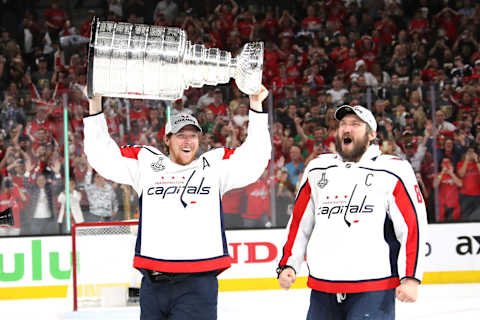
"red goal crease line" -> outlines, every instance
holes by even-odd
[[[0,288],[0,300],[30,299],[53,298],[66,298],[69,285],[56,285],[54,286],[40,286],[18,287],[4,287]],[[219,279],[219,292],[236,291],[274,290],[280,289],[276,278],[249,278],[245,279]],[[436,284],[459,283],[473,283],[480,282],[480,271],[445,271],[443,272],[426,272],[424,275],[423,284]],[[294,289],[301,289],[306,288],[307,277],[299,277],[292,287]],[[128,284],[123,284],[112,284],[109,286],[128,286]]]

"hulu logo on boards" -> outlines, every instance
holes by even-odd
[[[22,280],[25,276],[25,255],[28,253],[14,253],[14,270],[11,272],[4,272],[4,254],[0,254],[0,282],[10,282]],[[43,275],[44,267],[42,263],[42,244],[41,240],[31,240],[31,280],[38,281],[43,280]],[[60,270],[60,257],[59,252],[49,252],[49,263],[48,267],[50,275],[55,279],[60,280],[68,280],[71,276],[71,252],[69,256],[70,263],[70,270]],[[78,256],[77,254],[77,268],[78,266]]]

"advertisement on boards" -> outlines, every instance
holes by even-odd
[[[42,297],[65,295],[72,282],[71,238],[66,236],[54,237],[21,237],[0,239],[0,299],[15,299],[25,297],[34,297],[41,292]],[[285,229],[267,229],[265,230],[243,230],[227,231],[229,249],[233,262],[232,267],[219,275],[221,291],[248,290],[278,289],[275,270],[281,257],[285,233]],[[424,283],[465,282],[480,282],[480,223],[429,225]],[[138,284],[140,274],[132,267],[135,236],[131,234],[126,235],[85,236],[77,242],[78,250],[77,262],[79,283],[84,284],[100,282]],[[299,280],[307,276],[308,269],[304,263],[298,274]],[[297,286],[304,287],[306,282],[300,280]]]

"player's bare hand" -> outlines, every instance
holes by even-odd
[[[283,289],[288,290],[291,286],[296,280],[296,276],[295,271],[291,268],[287,268],[283,270],[282,270],[280,274],[279,275],[279,279],[278,277],[279,284]]]
[[[408,278],[403,280],[401,284],[396,289],[396,296],[399,301],[404,302],[414,302],[417,300],[418,296],[418,287],[419,283],[417,280],[413,279],[408,279]]]
[[[267,97],[269,92],[268,91],[262,84],[260,90],[257,94],[253,94],[249,96],[250,102],[250,107],[254,110],[258,112],[262,112],[262,103],[266,98]]]
[[[83,92],[84,96],[88,99],[89,103],[89,112],[90,114],[94,114],[98,113],[102,111],[102,107],[101,100],[102,96],[97,94],[91,99],[88,98],[87,87],[86,85],[83,90]]]

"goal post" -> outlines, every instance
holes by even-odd
[[[136,236],[138,229],[138,221],[92,222],[73,224],[71,229],[72,247],[72,268],[72,289],[69,295],[73,298],[73,310],[76,311],[80,308],[87,307],[112,306],[116,303],[120,305],[127,303],[128,295],[128,289],[132,287],[139,287],[141,276],[140,272],[133,268],[133,260]]]

